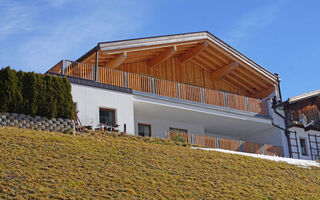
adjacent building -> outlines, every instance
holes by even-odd
[[[298,96],[292,97],[285,101],[283,105],[285,112],[286,121],[287,129],[289,140],[290,151],[291,157],[305,159],[320,160],[320,90],[307,93]]]

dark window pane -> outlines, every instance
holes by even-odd
[[[151,125],[143,124],[138,124],[138,134],[141,136],[146,136],[151,137]]]
[[[307,155],[306,148],[306,146],[305,139],[300,139],[301,154],[303,155]]]
[[[99,119],[100,123],[101,123],[109,125],[115,125],[115,112],[114,110],[100,109],[99,112]]]

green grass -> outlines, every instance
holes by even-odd
[[[189,148],[164,139],[154,139],[124,136],[95,134],[79,135],[70,135],[12,128],[0,128],[0,199],[14,198],[19,199],[101,199],[105,198],[128,199],[277,199],[320,199],[320,168],[305,169],[292,165],[248,157],[207,151],[195,150]]]

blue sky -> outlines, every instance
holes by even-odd
[[[282,80],[281,84],[284,98],[310,91],[320,89],[320,65],[318,60],[320,52],[320,1],[278,0],[223,0],[198,0],[194,1],[188,0],[126,0],[77,1],[69,0],[38,0],[28,1],[0,0],[0,67],[10,66],[18,70],[44,72],[60,60],[65,59],[74,60],[93,47],[99,42],[113,40],[200,31],[209,31],[273,73],[279,73]]]

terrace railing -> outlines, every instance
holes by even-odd
[[[263,116],[267,116],[267,113],[265,101],[257,99],[215,90],[179,83],[172,81],[155,78],[149,76],[110,69],[107,68],[84,63],[68,61],[69,60],[63,60],[48,71],[90,80],[94,80],[101,83],[113,85],[121,87],[131,88],[133,90],[165,97],[177,99],[215,106],[224,107],[232,109],[255,113]]]

